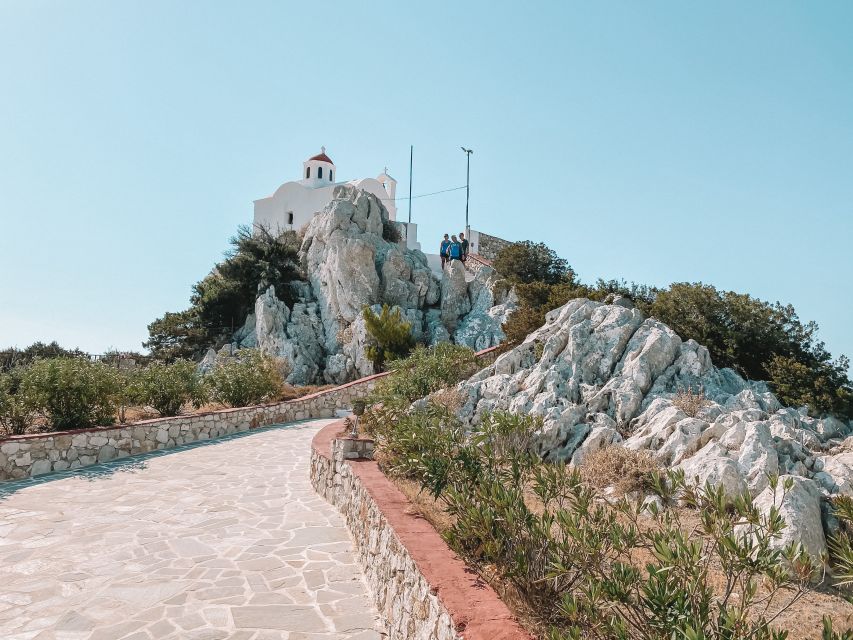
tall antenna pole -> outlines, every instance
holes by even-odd
[[[413,145],[410,145],[410,171],[409,190],[408,213],[408,223],[411,223],[412,193],[412,180],[413,158]]]
[[[469,202],[470,180],[470,157],[473,152],[473,150],[461,147],[467,157],[466,178],[466,198],[465,221],[465,230],[466,236],[470,237],[469,214]]]

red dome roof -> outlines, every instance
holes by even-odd
[[[320,161],[329,163],[334,164],[332,160],[326,155],[325,151],[325,147],[321,147],[321,153],[312,157],[307,161]]]

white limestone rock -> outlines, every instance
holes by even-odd
[[[783,475],[779,477],[775,491],[768,486],[755,498],[755,504],[766,516],[773,505],[777,507],[786,525],[780,536],[771,542],[772,548],[782,548],[793,542],[802,544],[803,548],[818,563],[827,550],[821,517],[820,493],[814,481],[797,476]],[[786,481],[792,482],[793,486],[785,493],[784,488]]]
[[[468,291],[471,309],[458,324],[453,337],[454,342],[471,348],[478,351],[498,345],[506,339],[502,326],[517,307],[518,300],[514,290],[504,291],[496,272],[489,267],[482,267],[468,284]]]
[[[732,370],[715,368],[706,349],[692,340],[683,342],[673,331],[656,320],[646,319],[630,305],[604,304],[578,298],[547,314],[545,324],[517,347],[501,355],[494,364],[457,386],[466,400],[458,414],[467,424],[476,425],[484,411],[505,410],[540,416],[545,424],[537,437],[537,452],[545,459],[579,462],[606,437],[622,447],[651,451],[663,466],[684,468],[688,478],[721,483],[732,494],[747,490],[756,497],[768,487],[768,474],[793,473],[817,480],[826,492],[853,492],[853,457],[840,450],[826,456],[826,450],[850,429],[848,424],[832,419],[812,419],[800,410],[783,408],[765,384],[745,380]],[[691,417],[673,403],[679,389],[702,389],[708,402]],[[604,426],[628,435],[616,439]]]
[[[710,442],[694,455],[682,461],[678,467],[683,470],[687,481],[697,486],[704,486],[707,482],[714,486],[722,486],[728,494],[733,496],[742,493],[746,487],[745,483],[741,475],[737,462],[729,457],[727,449],[719,443]]]
[[[453,260],[447,265],[443,271],[440,288],[441,294],[440,298],[441,318],[442,322],[449,332],[455,331],[460,317],[468,313],[471,307],[468,295],[468,284],[466,280],[466,271],[461,261]]]

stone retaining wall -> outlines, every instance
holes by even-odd
[[[479,245],[477,248],[477,253],[490,261],[495,259],[500,250],[514,243],[511,242],[501,238],[480,232],[479,235]]]
[[[333,417],[337,409],[350,407],[353,400],[365,397],[385,374],[378,374],[348,384],[293,400],[266,405],[222,410],[200,414],[154,419],[119,426],[101,427],[70,431],[14,436],[0,441],[0,481],[19,479],[51,472],[77,468],[161,449],[166,449],[193,442],[210,439],[263,426],[303,419]]]
[[[355,541],[357,555],[378,608],[386,621],[390,639],[487,640],[530,640],[531,636],[523,630],[494,591],[487,585],[452,552],[432,526],[415,512],[408,500],[382,473],[374,461],[362,459],[372,453],[372,441],[336,437],[346,429],[342,421],[328,426],[316,435],[312,444],[311,481],[317,492],[340,510]]]

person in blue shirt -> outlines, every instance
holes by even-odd
[[[448,256],[448,260],[452,262],[454,260],[462,260],[462,246],[461,244],[455,235],[453,235],[449,246],[447,250]]]
[[[448,250],[451,243],[448,234],[444,234],[444,238],[440,246],[441,267],[443,269],[448,259]]]

